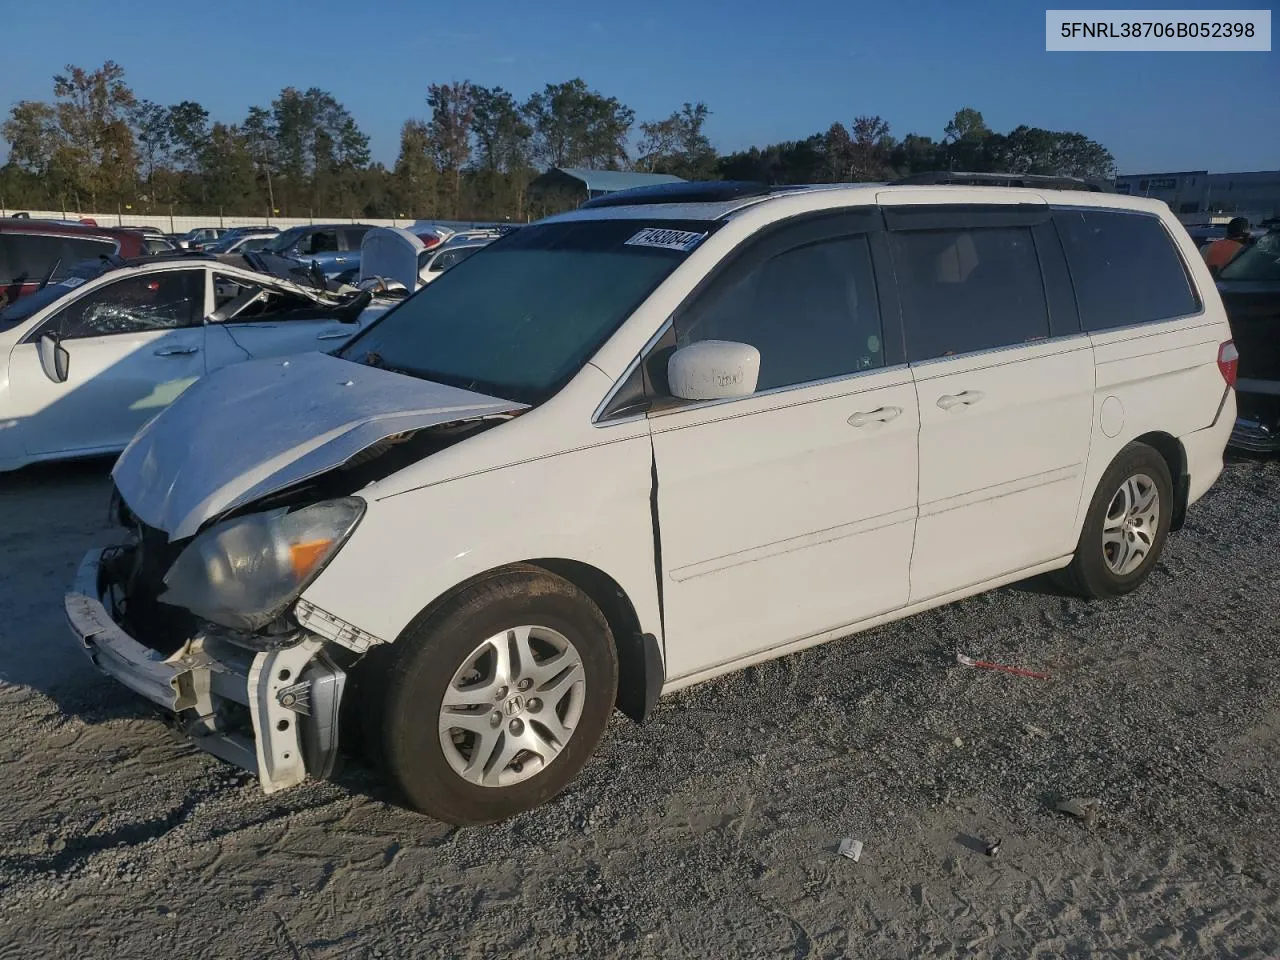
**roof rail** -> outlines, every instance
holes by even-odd
[[[749,181],[684,181],[632,188],[612,193],[582,203],[581,208],[595,208],[652,204],[714,202],[722,202],[769,195],[771,189],[768,184]]]
[[[1046,189],[1079,190],[1093,192],[1114,192],[1114,187],[1109,183],[1099,180],[1090,180],[1068,176],[1005,172],[926,171],[894,180],[888,185],[961,185],[984,186],[1035,187]]]

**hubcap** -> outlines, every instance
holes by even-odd
[[[439,737],[446,758],[455,772],[470,783],[488,787],[503,787],[518,783],[541,771],[558,756],[570,740],[580,718],[585,700],[585,676],[581,657],[569,638],[545,626],[518,626],[484,640],[466,659],[448,684],[439,712]]]
[[[1126,480],[1112,498],[1105,517],[1102,538],[1103,555],[1108,567],[1114,574],[1122,576],[1132,573],[1144,563],[1154,545],[1160,518],[1160,505],[1158,489],[1153,479],[1145,474],[1136,474]]]

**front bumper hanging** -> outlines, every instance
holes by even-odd
[[[298,784],[310,774],[322,778],[332,774],[338,751],[339,713],[346,675],[323,651],[328,639],[304,630],[294,644],[259,653],[229,641],[224,633],[198,633],[168,657],[135,640],[115,622],[102,601],[102,549],[86,554],[64,603],[68,624],[97,668],[176,716],[180,729],[205,751],[257,774],[264,792],[271,793]],[[250,730],[227,719],[248,712]]]

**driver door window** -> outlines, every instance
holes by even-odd
[[[178,329],[200,325],[203,313],[205,293],[205,270],[182,270],[157,272],[122,279],[94,291],[70,304],[47,321],[40,332],[52,333],[65,340]]]
[[[676,347],[713,339],[747,343],[759,349],[762,363],[756,392],[850,375],[884,366],[883,334],[869,242],[866,235],[830,237],[746,258],[728,269],[697,303],[675,319]]]

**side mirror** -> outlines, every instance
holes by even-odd
[[[68,380],[70,358],[67,350],[55,336],[48,334],[43,334],[38,342],[38,353],[43,372],[53,383],[64,383]]]
[[[755,392],[760,368],[760,354],[758,349],[748,344],[728,341],[706,340],[675,350],[668,362],[668,380],[671,392],[677,398],[688,400],[704,400],[727,399],[749,396]]]

